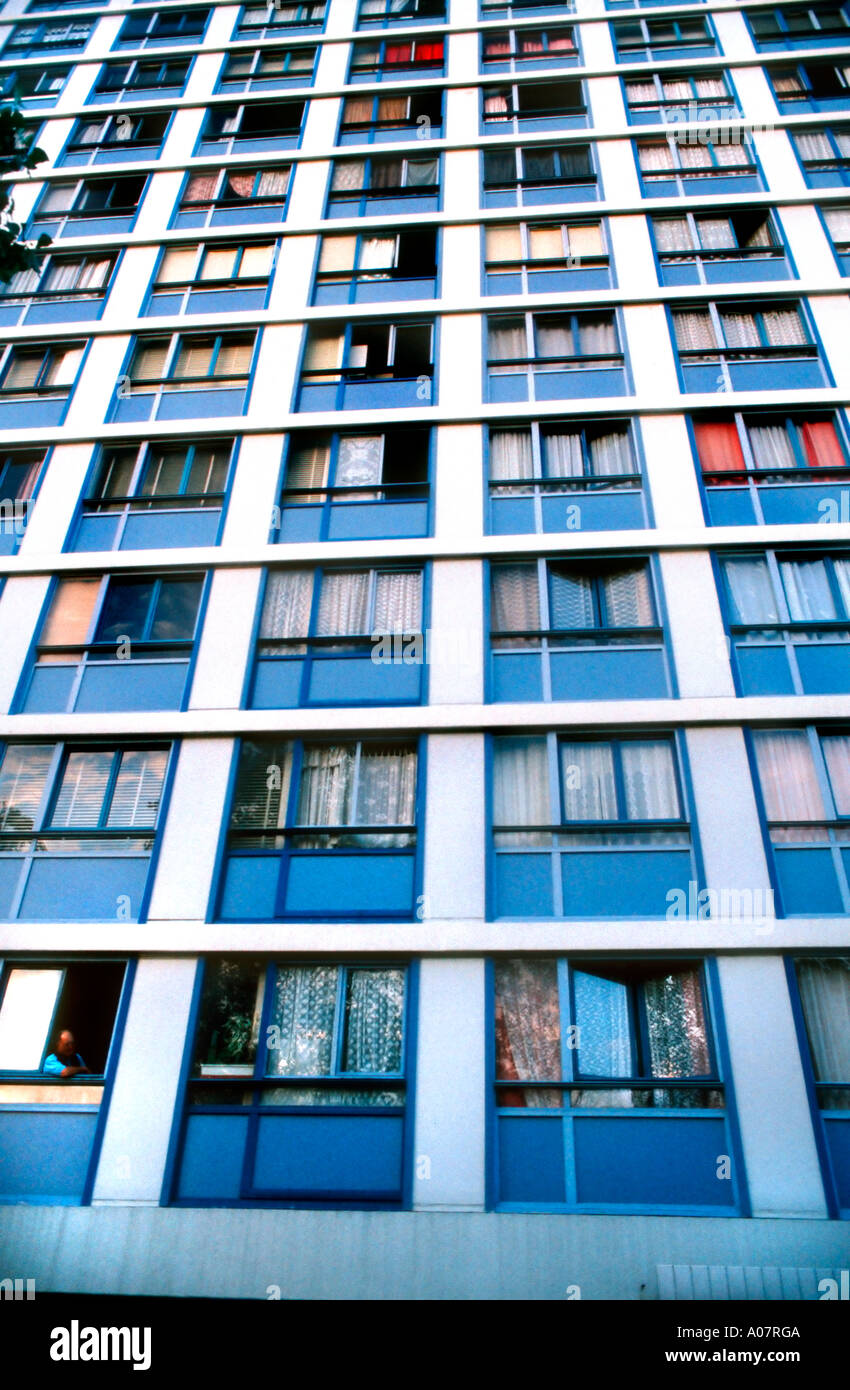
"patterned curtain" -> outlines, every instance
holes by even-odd
[[[751,426],[748,431],[749,439],[757,469],[780,469],[795,468],[797,464],[791,439],[784,424]]]
[[[357,487],[380,482],[382,469],[383,435],[367,436],[344,436],[340,439],[334,481],[336,487]],[[357,493],[358,500],[375,500],[381,498],[380,490]]]
[[[699,976],[696,971],[687,970],[645,981],[643,988],[649,1046],[649,1066],[652,1075],[658,1077],[710,1075],[710,1062],[706,1025]],[[656,1104],[672,1104],[680,1107],[699,1106],[703,1098],[697,1090],[676,1088],[669,1092],[655,1092]]]
[[[837,814],[843,816],[850,814],[850,736],[842,734],[822,736],[822,747],[829,777]]]
[[[617,818],[617,808],[612,747],[608,742],[575,742],[561,741],[560,752],[565,822],[613,820]]]
[[[673,322],[677,348],[684,351],[701,350],[713,350],[717,347],[713,325],[708,310],[697,309],[673,310]]]
[[[497,962],[495,971],[496,1077],[501,1080],[556,1080],[562,1077],[560,1017],[556,961],[520,959]],[[497,1094],[498,1105],[505,1107],[558,1108],[563,1104],[561,1089],[518,1089],[500,1089]]]
[[[693,241],[690,228],[686,218],[674,218],[653,219],[656,245],[659,253],[679,251],[689,251],[693,249]]]
[[[368,745],[362,748],[360,763],[355,819],[358,824],[373,826],[388,825],[412,826],[414,822],[416,779],[416,754],[414,750]],[[374,847],[389,846],[395,843],[395,836],[369,836],[363,842]]]
[[[626,430],[591,437],[589,441],[591,472],[594,476],[613,476],[633,473],[637,471],[632,451],[630,435]]]
[[[274,981],[270,1023],[279,1030],[279,1046],[267,1048],[266,1074],[270,1076],[327,1076],[333,1071],[334,1022],[338,984],[339,968],[335,966],[312,966],[278,968]],[[279,1097],[285,1098],[288,1091],[282,1090]]]
[[[546,433],[542,437],[545,476],[562,478],[581,477],[584,471],[581,431]]]
[[[404,971],[400,969],[353,969],[349,972],[346,1004],[345,1039],[343,1054],[343,1070],[347,1072],[374,1073],[398,1073],[402,1071]]]
[[[421,630],[422,612],[422,571],[391,571],[378,574],[376,578],[372,631],[380,633],[415,633]]]
[[[593,599],[593,584],[590,577],[572,568],[566,568],[554,563],[549,566],[550,622],[551,628],[560,630],[590,628],[596,626]]]
[[[498,430],[490,431],[489,443],[490,479],[531,479],[533,475],[533,455],[531,434],[529,430]],[[493,495],[510,494],[514,492],[513,488],[493,489]]]
[[[313,574],[312,570],[302,570],[274,571],[268,576],[260,625],[260,639],[272,639],[306,637],[308,633],[313,589]],[[269,654],[277,654],[279,649],[273,646],[267,650]]]
[[[491,571],[491,625],[494,633],[502,631],[521,631],[538,632],[541,626],[537,568],[534,562],[493,565]]]
[[[304,745],[296,818],[298,826],[336,826],[351,823],[353,803],[353,776],[355,761],[355,751],[352,745]]]
[[[655,617],[648,566],[644,564],[607,574],[601,579],[607,620],[610,626],[625,627],[653,626]]]
[[[366,570],[350,571],[333,571],[323,574],[316,627],[317,636],[346,636],[367,634],[369,627],[369,607],[370,571]]]
[[[630,820],[678,819],[680,811],[672,746],[665,740],[632,740],[623,742],[621,750],[623,779],[625,785],[626,815]]]
[[[575,1005],[575,1019],[579,1036],[578,1069],[583,1077],[605,1078],[630,1076],[637,1070],[632,1055],[629,986],[620,981],[575,969],[572,974]],[[594,1107],[630,1106],[633,1102],[630,1089],[581,1090],[573,1099],[573,1104],[583,1108]]]

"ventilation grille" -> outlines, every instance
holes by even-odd
[[[817,1288],[820,1281],[829,1278],[839,1282],[841,1271],[828,1268],[758,1267],[711,1265],[658,1264],[656,1268],[658,1283],[658,1295],[661,1300],[727,1300],[818,1301],[824,1293]]]

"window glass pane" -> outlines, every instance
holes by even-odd
[[[323,237],[318,269],[322,273],[348,271],[353,270],[355,259],[357,236],[327,236]]]
[[[383,436],[344,436],[340,439],[337,459],[335,480],[336,486],[361,486],[379,482],[381,478],[382,468]]]
[[[240,751],[236,786],[230,820],[231,828],[251,827],[274,828],[284,824],[289,791],[292,755],[291,745],[286,742],[255,742],[243,739]]]
[[[182,248],[169,248],[166,252],[157,275],[157,284],[178,283],[186,283],[194,277],[194,269],[197,258],[197,246]]]
[[[355,818],[357,823],[365,825],[412,825],[414,821],[416,774],[416,753],[412,750],[400,750],[365,744],[361,754]]]
[[[64,974],[63,970],[15,968],[10,970],[6,980],[0,1010],[0,1070],[21,1071],[34,1071],[40,1068],[45,1045],[51,1025]]]
[[[144,342],[137,345],[133,355],[129,369],[130,379],[137,382],[144,381],[154,381],[162,379],[169,348],[169,339]]]
[[[528,232],[529,242],[529,255],[532,260],[563,260],[565,255],[563,232],[560,226],[551,227],[530,227]]]
[[[130,750],[123,752],[106,823],[111,827],[139,826],[152,828],[156,823],[167,762],[167,751],[163,750]]]
[[[209,376],[215,344],[213,339],[187,339],[180,342],[178,355],[172,369],[171,375],[173,379]]]
[[[779,567],[792,621],[836,620],[840,615],[837,610],[830,585],[825,562],[821,559],[802,561],[780,561]]]
[[[791,438],[785,425],[778,425],[749,426],[748,435],[755,463],[757,469],[788,468],[796,467],[797,463]]]
[[[400,969],[349,969],[346,993],[342,1066],[343,1071],[357,1073],[399,1073],[402,1069],[404,971]]]
[[[92,618],[100,589],[100,581],[96,579],[65,580],[59,582],[39,638],[40,644],[47,646],[78,645],[85,643],[91,626]]]
[[[842,816],[850,815],[850,736],[843,734],[823,736],[822,745],[837,813]]]
[[[515,631],[539,631],[541,627],[537,567],[533,562],[493,565],[491,569],[491,627],[494,632]]]
[[[422,574],[418,571],[381,572],[376,576],[374,608],[372,619],[372,631],[380,633],[401,632],[411,634],[421,629],[421,606]]]
[[[225,486],[230,458],[230,445],[224,444],[221,448],[196,446],[185,489],[186,495],[198,495],[208,493],[222,492]]]
[[[207,961],[204,970],[204,985],[197,1034],[194,1074],[252,1074],[258,1042],[265,980],[265,967],[254,960],[240,960]]]
[[[150,579],[128,579],[112,577],[109,582],[106,598],[103,604],[96,632],[96,641],[106,643],[127,640],[142,640],[154,590],[154,581]]]
[[[520,230],[519,225],[506,225],[502,226],[490,226],[485,229],[486,257],[487,262],[514,262],[522,259],[522,250]]]
[[[756,557],[729,558],[723,563],[732,601],[734,621],[741,623],[774,623],[780,621],[779,612],[766,559]]]
[[[488,326],[488,356],[491,362],[527,358],[527,348],[525,322],[521,319],[491,321]]]
[[[551,565],[549,577],[550,587],[550,623],[553,628],[564,629],[581,629],[595,626],[592,580],[576,570]]]
[[[549,825],[551,821],[547,751],[545,738],[508,738],[498,738],[494,745],[494,825]]]
[[[824,820],[826,815],[808,736],[803,730],[783,730],[778,732],[756,731],[753,735],[761,786],[767,817],[769,821]]]
[[[313,572],[309,570],[272,571],[267,581],[260,626],[260,638],[290,638],[307,636],[309,625],[313,586]]]
[[[349,745],[304,745],[296,818],[297,825],[331,826],[350,824],[352,819],[353,795],[354,747]]]
[[[162,581],[150,633],[150,641],[172,641],[188,640],[192,638],[204,580],[199,577],[184,579],[167,579]]]
[[[650,1073],[657,1077],[686,1077],[710,1074],[711,1069],[699,971],[686,969],[645,981],[643,987],[649,1048]]]
[[[628,986],[620,981],[575,969],[572,974],[575,1005],[575,1020],[579,1037],[578,1066],[580,1075],[587,1077],[624,1077],[635,1075],[637,1070],[632,1051],[632,1025],[630,1015]]]
[[[564,810],[563,814],[564,822],[612,820],[617,818],[617,807],[612,746],[608,743],[561,741],[560,752]]]
[[[493,430],[490,434],[490,476],[494,479],[522,479],[531,478],[533,474],[533,463],[532,444],[530,430]]]
[[[549,960],[518,959],[497,962],[495,968],[496,1077],[501,1080],[556,1080],[562,1077],[560,1016],[556,961]],[[534,1089],[516,1094],[502,1089],[499,1093],[499,1104],[506,1105],[521,1103],[534,1106],[559,1105],[560,1093]]]
[[[99,824],[104,800],[115,755],[111,750],[103,751],[72,751],[68,756],[50,823],[54,827],[94,827]]]
[[[13,745],[7,748],[0,767],[0,832],[32,831],[41,804],[53,755],[53,748],[49,746],[23,746]]]
[[[828,959],[805,959],[796,961],[797,976],[816,1080],[847,1082],[850,1078],[850,957]]]
[[[626,814],[629,819],[647,820],[656,819],[677,819],[681,815],[679,804],[672,747],[668,742],[660,740],[625,741],[621,747],[623,777],[626,799]]]
[[[321,1076],[332,1074],[334,1053],[334,1029],[339,971],[336,966],[278,968],[274,979],[270,1025],[278,1030],[274,1037],[277,1045],[267,1048],[266,1074],[272,1076]]]
[[[239,251],[235,248],[208,248],[203,258],[199,279],[204,280],[230,280],[233,276],[235,263]]]
[[[604,254],[604,248],[601,223],[589,225],[571,225],[568,229],[569,251],[570,256],[580,260],[584,257],[594,257]]]
[[[249,372],[253,350],[254,341],[253,334],[249,340],[241,340],[233,338],[223,338],[213,372],[214,377],[237,376],[245,375]]]
[[[370,572],[362,571],[327,572],[323,577],[316,628],[317,636],[366,634],[369,627],[369,608]]]
[[[638,567],[622,569],[603,576],[601,582],[606,620],[609,625],[620,627],[633,627],[652,626],[655,620],[651,586],[648,566],[644,564]]]

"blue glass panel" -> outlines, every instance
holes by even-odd
[[[540,401],[626,394],[626,383],[624,370],[620,367],[612,368],[588,368],[574,371],[534,372],[534,383],[535,398]]]
[[[255,1191],[269,1193],[280,1192],[397,1198],[402,1194],[403,1119],[399,1114],[369,1115],[262,1115],[259,1121],[253,1185]]]
[[[303,663],[301,659],[258,658],[250,704],[250,708],[293,708],[299,704]]]
[[[4,326],[17,324],[22,314],[22,307],[20,303],[16,304],[6,304],[0,303],[0,325]]]
[[[428,502],[412,501],[386,502],[341,503],[331,504],[328,529],[328,539],[357,539],[426,536],[428,532]]]
[[[92,663],[86,667],[75,704],[76,712],[97,712],[115,710],[153,710],[178,709],[182,701],[189,661],[163,663],[128,661],[118,663]]]
[[[114,144],[107,149],[95,151],[93,164],[110,164],[122,162],[139,162],[158,159],[161,147],[157,145],[122,145]]]
[[[19,534],[14,523],[5,522],[0,522],[0,555],[12,555],[16,552],[24,533],[23,523],[21,523],[21,530]]]
[[[334,283],[330,284],[317,285],[314,291],[312,301],[315,306],[322,306],[348,304],[350,297],[350,283]]]
[[[432,299],[436,292],[436,281],[434,276],[415,279],[380,281],[362,281],[355,286],[354,303],[373,302],[387,302],[407,300]]]
[[[698,268],[695,262],[690,261],[659,263],[659,271],[660,283],[664,286],[671,286],[697,284],[701,282]]]
[[[144,311],[144,316],[166,316],[179,314],[182,310],[183,304],[183,292],[177,292],[165,294],[157,293],[152,295]]]
[[[24,321],[27,325],[61,322],[74,322],[98,319],[105,301],[101,298],[93,300],[84,300],[76,302],[72,300],[59,300],[33,304],[26,314]]]
[[[542,655],[536,652],[514,653],[493,651],[492,656],[492,700],[497,701],[538,701],[543,699],[542,670]]]
[[[125,423],[146,421],[150,419],[156,399],[155,395],[151,393],[146,394],[134,391],[132,394],[116,399],[110,417],[112,421]]]
[[[717,1155],[728,1151],[724,1118],[694,1117],[576,1116],[574,1123],[575,1160],[578,1201],[585,1203],[681,1205],[728,1207],[735,1205],[731,1181],[718,1179]]]
[[[823,367],[817,358],[805,358],[796,360],[778,360],[774,362],[738,362],[730,364],[730,376],[734,390],[786,389],[790,390],[820,387],[827,383]]]
[[[337,384],[323,385],[304,384],[299,387],[297,409],[301,411],[320,411],[331,412],[337,408],[337,396],[340,388]]]
[[[343,409],[377,409],[406,407],[427,404],[434,404],[434,384],[431,378],[428,379],[431,384],[430,397],[421,393],[424,389],[415,378],[388,381],[351,381],[344,384],[342,405]]]
[[[590,267],[583,269],[536,271],[528,270],[528,286],[530,292],[543,293],[595,288],[608,288],[611,284],[611,277],[608,267]]]
[[[23,920],[72,920],[115,921],[122,910],[122,920],[137,920],[147,878],[149,863],[148,857],[104,857],[61,855],[37,857],[32,866],[19,916]]]
[[[735,648],[742,695],[774,694],[794,694],[794,688],[788,659],[783,646],[752,646],[737,642]]]
[[[308,505],[284,506],[281,510],[281,525],[279,537],[280,542],[303,541],[315,541],[319,539],[323,512],[320,506]]]
[[[157,420],[196,418],[206,418],[227,415],[238,415],[243,413],[246,388],[235,388],[166,393],[161,397],[156,416]]]
[[[8,918],[10,913],[13,899],[18,883],[22,867],[21,859],[9,857],[3,854],[0,858],[0,918]]]
[[[736,525],[755,524],[756,518],[750,493],[746,488],[718,487],[707,489],[706,495],[709,518],[712,525]]]
[[[518,190],[500,190],[484,191],[483,196],[483,205],[487,208],[498,208],[513,207],[517,205]],[[527,193],[525,201],[529,203],[533,201]],[[561,201],[561,197],[557,199],[550,199],[547,201]]]
[[[584,917],[621,917],[639,916],[664,918],[671,904],[670,893],[678,889],[687,895],[689,882],[692,878],[692,863],[689,851],[672,849],[619,851],[609,850],[568,852],[562,855],[562,867],[564,915]]]
[[[280,866],[279,856],[273,855],[239,855],[231,854],[226,863],[221,904],[219,915],[222,920],[254,920],[267,921],[274,919]]]
[[[358,854],[354,852],[334,851],[325,853],[292,855],[289,865],[284,910],[290,916],[317,917],[335,919],[356,915],[380,916],[409,916],[413,911],[414,854]]]
[[[120,519],[116,514],[97,514],[82,517],[74,541],[73,550],[78,551],[92,551],[113,549]]]
[[[799,670],[805,694],[820,694],[847,693],[850,689],[850,644],[812,643],[796,643],[795,650]]]
[[[77,666],[62,666],[49,664],[35,669],[32,674],[32,678],[21,707],[22,711],[34,713],[64,711],[68,709],[72,688],[76,678]]]
[[[206,214],[202,211],[178,211],[175,215],[172,222],[172,226],[177,229],[194,228],[203,226],[206,221]]]
[[[525,187],[522,191],[522,202],[524,206],[551,205],[566,202],[589,202],[597,200],[599,193],[596,184],[581,184],[571,185],[564,185],[545,187]],[[513,206],[513,200],[506,205]]]
[[[707,260],[703,263],[706,282],[711,283],[745,282],[750,281],[771,281],[791,278],[791,270],[784,256],[775,258],[763,259],[759,258]]]
[[[490,375],[488,379],[488,388],[489,400],[495,403],[522,402],[528,400],[528,378],[526,373],[506,375]]]
[[[491,294],[521,294],[523,289],[521,272],[509,273],[487,272],[485,277],[486,283],[486,293]]]
[[[839,914],[844,912],[840,889],[830,849],[783,848],[775,846],[773,851],[783,910],[786,915]]]
[[[847,503],[848,491],[837,484],[800,483],[786,486],[764,486],[758,491],[766,524],[790,522],[797,523],[850,520]],[[850,487],[850,471],[848,471],[848,487]]]
[[[551,917],[554,913],[551,856],[547,853],[530,853],[499,851],[494,857],[495,916],[520,918]]]
[[[0,428],[33,428],[61,423],[68,403],[68,398],[61,399],[27,400],[0,400]]]
[[[75,218],[64,228],[63,235],[71,237],[78,237],[94,235],[109,235],[127,232],[131,230],[136,213],[126,215]]]
[[[7,1199],[57,1198],[72,1201],[81,1198],[87,1174],[98,1117],[97,1111],[69,1111],[64,1105],[60,1110],[17,1111],[6,1107],[0,1108],[0,1197]]]
[[[491,518],[490,533],[498,535],[535,533],[534,500],[530,497],[511,498],[507,497],[496,497],[491,499]],[[551,529],[562,529],[562,527],[554,527]]]
[[[197,290],[190,293],[187,308],[187,313],[212,313],[242,311],[264,308],[267,291],[267,286],[253,288],[239,288],[220,290]]]
[[[325,704],[419,702],[423,664],[390,661],[385,664],[379,664],[368,657],[352,659],[317,657],[312,664],[307,696],[310,702]],[[402,645],[402,657],[405,649]]]
[[[561,1203],[566,1200],[564,1164],[563,1121],[560,1117],[532,1118],[518,1113],[516,1117],[500,1115],[498,1121],[499,1200],[503,1202],[534,1202]]]
[[[564,653],[553,652],[550,657],[553,700],[660,698],[670,694],[665,657],[662,650],[613,648]]]
[[[215,1115],[189,1114],[177,1191],[177,1198],[237,1199],[240,1195],[242,1162],[248,1130],[248,1117],[239,1115]]]
[[[824,1119],[824,1127],[829,1151],[839,1207],[844,1210],[850,1208],[850,1122],[846,1119]]]
[[[404,213],[415,214],[421,212],[438,210],[439,202],[439,194],[409,195],[401,195],[397,197],[370,197],[366,194],[364,204],[364,216]],[[339,215],[350,217],[350,204],[342,204]]]
[[[639,529],[645,527],[643,493],[636,489],[631,491],[604,493],[576,493],[546,496],[542,498],[543,531],[547,533],[571,530]]]
[[[230,207],[213,209],[210,218],[210,226],[229,226],[253,223],[279,222],[284,220],[285,208],[285,203],[276,204],[254,207]]]
[[[128,517],[121,541],[120,549],[138,549],[212,545],[216,543],[221,519],[221,510],[217,507],[205,508],[188,508],[177,510],[154,510],[131,513]]]

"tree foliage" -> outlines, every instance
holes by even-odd
[[[35,243],[22,240],[22,226],[14,220],[13,182],[7,177],[24,171],[28,172],[47,159],[46,153],[32,142],[31,132],[15,98],[0,104],[0,175],[6,177],[0,183],[0,283],[6,284],[18,271],[38,268],[44,250],[52,239],[42,234]]]

